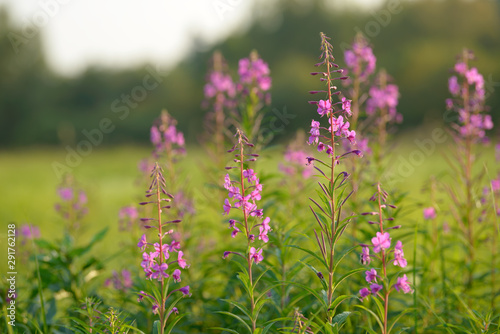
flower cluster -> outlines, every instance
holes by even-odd
[[[373,115],[379,110],[386,110],[388,115],[381,115],[387,117],[384,123],[401,123],[403,119],[402,115],[396,111],[396,107],[398,103],[399,93],[397,85],[393,84],[389,84],[385,85],[379,76],[377,80],[378,84],[371,87],[369,91],[369,99],[367,100],[366,111],[368,115]]]
[[[344,52],[344,57],[347,68],[362,81],[366,81],[367,78],[374,72],[376,64],[376,58],[373,53],[372,48],[369,46],[367,41],[362,34],[357,34],[356,39],[352,45],[352,49],[349,49]]]
[[[124,292],[125,292],[133,286],[133,284],[130,271],[124,269],[119,273],[113,270],[112,277],[107,279],[106,280],[104,284],[107,288],[108,287],[113,284],[114,289]]]
[[[304,180],[312,176],[314,168],[312,165],[306,165],[305,162],[308,156],[309,156],[304,150],[288,148],[284,155],[284,159],[287,164],[280,164],[280,170],[284,173],[290,176],[296,175],[300,175]]]
[[[68,221],[70,229],[78,229],[81,219],[88,213],[88,209],[86,206],[88,200],[86,194],[83,190],[77,188],[73,185],[73,181],[71,177],[67,176],[62,185],[58,187],[57,192],[61,202],[55,204],[55,209],[64,219]]]
[[[29,224],[22,224],[20,228],[20,233],[22,237],[22,239],[21,244],[25,244],[28,240],[36,239],[40,238],[41,235],[39,227],[35,225]],[[16,233],[17,235],[17,230]]]
[[[136,246],[143,251],[141,266],[145,273],[146,278],[150,280],[157,280],[161,282],[161,294],[162,298],[165,296],[164,291],[166,279],[173,278],[174,282],[181,282],[181,269],[187,268],[188,266],[181,250],[180,242],[172,238],[173,229],[168,228],[173,224],[177,224],[182,221],[178,220],[162,221],[162,214],[165,209],[170,209],[173,196],[166,191],[166,183],[162,173],[162,169],[157,163],[151,174],[153,180],[146,194],[148,201],[139,204],[144,205],[153,204],[157,210],[158,215],[157,218],[141,218],[147,225],[143,226],[148,229],[152,228],[157,230],[158,242],[151,242],[147,240],[147,235],[143,234]],[[165,302],[173,291],[163,300],[159,300],[141,291],[141,296],[149,296],[153,303],[153,310],[158,312],[163,315],[165,311]],[[170,236],[170,243],[163,241],[166,236]],[[189,294],[189,286],[186,286],[187,292],[183,294]],[[168,197],[169,198],[162,198],[162,194]]]
[[[266,62],[261,59],[256,52],[252,52],[249,58],[243,58],[239,60],[238,72],[240,79],[240,83],[248,86],[252,85],[258,88],[261,92],[265,92],[271,89],[271,82],[270,71],[268,66]]]
[[[155,147],[154,154],[155,157],[159,157],[162,153],[166,153],[168,157],[175,154],[185,154],[185,142],[183,133],[177,130],[176,125],[177,123],[175,119],[171,117],[169,113],[164,110],[159,119],[156,120],[150,130],[150,139]]]
[[[229,226],[232,230],[232,238],[236,237],[238,233],[242,232],[246,237],[249,244],[255,241],[257,230],[258,228],[258,239],[265,243],[269,241],[268,233],[271,229],[269,216],[264,219],[263,210],[258,208],[257,202],[261,200],[261,194],[263,187],[259,179],[254,170],[249,168],[244,169],[243,164],[244,161],[255,161],[258,155],[244,153],[244,147],[254,147],[243,134],[237,130],[238,142],[229,152],[233,152],[238,149],[234,160],[240,167],[226,167],[227,169],[240,168],[238,180],[231,180],[230,174],[226,174],[223,187],[228,191],[228,198],[225,199],[223,207],[224,215],[229,215],[232,209],[241,210],[244,218],[240,221],[235,219],[229,219]],[[258,249],[251,247],[249,251],[249,258],[258,263],[263,260],[262,252],[262,248]],[[254,223],[249,222],[251,217],[253,217]],[[232,252],[227,252],[223,255],[225,257]]]
[[[390,204],[385,204],[388,196],[378,183],[377,192],[369,199],[372,201],[378,201],[378,211],[364,213],[361,215],[374,215],[379,217],[378,222],[372,221],[368,223],[378,225],[380,230],[371,240],[371,245],[365,244],[361,244],[362,248],[361,259],[362,264],[367,265],[376,259],[380,261],[382,265],[382,273],[380,274],[373,268],[365,272],[366,276],[366,282],[370,284],[369,287],[362,288],[359,292],[362,300],[371,295],[386,299],[393,287],[397,292],[401,291],[409,294],[412,290],[407,280],[406,274],[397,278],[397,283],[390,289],[384,283],[388,283],[387,272],[387,264],[391,262],[395,266],[403,268],[407,267],[407,261],[404,256],[403,246],[402,242],[398,240],[395,245],[391,248],[392,239],[389,233],[384,230],[383,224],[384,220],[392,222],[393,218],[383,218],[383,210],[388,207],[395,208],[395,206]],[[377,294],[384,289],[389,289],[385,295]],[[402,226],[397,225],[387,229],[398,229]],[[370,247],[374,254],[370,255]],[[379,279],[381,284],[376,280]],[[391,253],[393,256],[391,259]]]
[[[234,107],[237,90],[237,86],[228,72],[226,63],[224,58],[220,52],[214,52],[212,59],[211,69],[208,73],[206,79],[206,83],[204,87],[204,94],[205,98],[202,105],[206,109],[212,100],[213,101],[214,109],[218,109],[224,107],[230,108]]]
[[[321,126],[320,122],[313,119],[311,123],[310,137],[307,143],[316,145],[319,152],[325,151],[330,157],[334,157],[335,150],[334,147],[337,143],[336,137],[341,138],[348,139],[350,143],[355,143],[356,132],[349,129],[350,125],[346,118],[351,115],[351,101],[343,97],[340,101],[333,103],[332,99],[332,95],[339,95],[341,92],[333,92],[337,87],[332,84],[332,80],[344,80],[348,78],[346,76],[333,78],[331,73],[343,73],[343,69],[338,69],[338,65],[333,63],[334,59],[332,55],[333,46],[328,42],[329,38],[322,34],[322,53],[321,57],[322,61],[314,65],[317,66],[326,65],[326,72],[312,72],[311,75],[321,75],[320,80],[327,83],[327,90],[315,91],[311,91],[310,94],[323,93],[327,93],[327,100],[312,101],[308,102],[317,106],[317,112],[322,117],[327,116],[329,124],[328,128]],[[323,131],[327,135],[322,135]],[[323,141],[327,141],[326,145]]]
[[[429,220],[435,219],[436,217],[436,212],[434,207],[428,207],[423,209],[423,213],[424,219]]]
[[[130,231],[136,223],[138,219],[139,214],[137,208],[133,206],[125,206],[120,209],[119,214],[119,230],[122,231]]]
[[[481,113],[485,110],[484,103],[485,99],[484,78],[475,67],[469,68],[468,61],[474,59],[474,54],[468,50],[464,50],[462,56],[453,68],[454,75],[449,78],[448,86],[449,90],[453,97],[446,100],[446,106],[448,110],[454,110],[458,112],[458,119],[459,123],[456,128],[459,134],[464,138],[479,139],[486,139],[485,134],[485,130],[489,130],[493,128],[493,123],[490,115]]]

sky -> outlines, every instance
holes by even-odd
[[[147,62],[168,67],[175,66],[191,49],[208,47],[223,40],[236,31],[243,31],[250,23],[250,11],[256,1],[260,1],[260,7],[272,0],[90,0],[0,0],[0,5],[5,4],[9,7],[15,23],[25,30],[27,36],[33,31],[40,34],[46,49],[47,61],[52,68],[64,75],[76,75],[92,65],[122,68],[139,65]],[[355,1],[366,5],[380,0],[339,0],[351,2]],[[194,35],[204,44],[192,44]]]

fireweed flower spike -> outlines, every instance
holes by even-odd
[[[255,296],[255,284],[252,270],[253,264],[258,264],[263,261],[263,245],[269,241],[268,232],[271,230],[269,217],[264,218],[263,210],[258,208],[258,203],[261,199],[261,194],[263,187],[259,180],[258,176],[253,169],[246,167],[248,161],[255,161],[256,154],[245,153],[248,149],[253,147],[243,133],[238,129],[236,133],[237,143],[229,152],[236,152],[234,162],[238,165],[232,169],[237,170],[237,175],[232,177],[228,174],[225,175],[223,186],[228,192],[228,198],[225,199],[223,207],[223,214],[231,217],[235,217],[235,212],[240,211],[239,219],[233,218],[229,219],[229,227],[232,231],[231,236],[238,239],[245,238],[244,247],[244,252],[225,251],[223,257],[225,259],[231,254],[237,255],[243,257],[246,261],[246,273],[240,273],[240,278],[247,280],[250,303],[250,308],[247,314],[253,315],[250,319],[251,323],[252,333],[256,331],[258,312],[255,314],[256,303],[262,296]]]
[[[178,268],[184,269],[188,267],[187,263],[183,257],[183,253],[180,249],[180,243],[172,238],[172,225],[180,223],[180,220],[163,220],[163,210],[169,209],[173,196],[166,191],[166,184],[163,174],[162,168],[156,163],[151,175],[152,179],[151,185],[146,192],[146,196],[149,202],[145,203],[154,205],[157,213],[157,218],[147,218],[150,229],[156,231],[153,235],[159,237],[155,241],[149,240],[146,234],[142,235],[137,246],[143,252],[141,266],[144,270],[146,279],[152,281],[157,281],[160,285],[159,289],[156,284],[151,284],[153,291],[149,294],[140,291],[140,299],[147,298],[152,304],[152,312],[159,315],[160,329],[160,333],[163,333],[172,309],[178,300],[172,302],[168,307],[166,303],[169,297],[176,291],[181,291],[183,295],[189,295],[189,286],[183,287],[169,292],[170,282],[171,277],[175,283],[181,282],[181,270]],[[167,243],[165,239],[168,235],[171,243]]]
[[[312,101],[308,103],[315,105],[319,119],[313,119],[311,123],[310,137],[308,143],[317,147],[318,155],[322,158],[307,157],[305,162],[314,164],[314,168],[322,175],[327,182],[319,182],[322,191],[321,201],[311,200],[314,205],[310,207],[320,228],[319,232],[315,230],[315,236],[321,255],[317,257],[325,267],[323,273],[325,280],[327,291],[324,291],[326,298],[324,305],[327,321],[331,324],[338,304],[334,304],[335,298],[334,293],[338,286],[334,279],[335,269],[338,263],[335,257],[335,245],[351,221],[351,217],[341,217],[342,208],[352,192],[343,196],[349,175],[347,172],[335,173],[335,167],[343,159],[351,153],[360,156],[360,151],[349,151],[344,154],[339,154],[337,148],[342,140],[350,144],[355,142],[356,134],[355,130],[351,129],[348,118],[351,113],[350,104],[346,99],[342,100],[338,96],[340,92],[334,84],[337,80],[344,80],[348,77],[335,75],[342,75],[343,71],[334,61],[332,53],[333,47],[329,42],[329,38],[321,32],[321,61],[314,66],[325,68],[325,70],[311,73],[313,75],[321,75],[320,80],[326,84],[325,90],[309,92],[313,94],[321,92],[326,93],[326,97],[317,101]],[[325,171],[318,167],[326,167]],[[352,271],[353,274],[362,269]],[[336,96],[336,101],[332,100]]]
[[[389,282],[393,281],[393,277],[388,275],[390,264],[402,268],[407,267],[407,261],[404,257],[403,245],[401,241],[397,241],[393,247],[390,234],[384,230],[384,221],[392,222],[393,218],[384,218],[384,211],[388,208],[394,208],[394,206],[386,203],[388,195],[382,188],[380,184],[377,184],[377,191],[369,200],[377,203],[378,211],[364,213],[363,215],[369,215],[378,216],[378,222],[369,222],[377,226],[380,231],[376,232],[376,236],[371,239],[371,245],[362,245],[362,251],[361,256],[363,264],[370,264],[371,261],[380,261],[381,272],[372,268],[365,272],[365,278],[370,287],[363,287],[359,292],[360,300],[363,301],[370,296],[380,299],[383,304],[383,310],[376,316],[378,323],[382,324],[382,334],[388,334],[388,320],[389,296],[391,292],[395,290],[406,294],[413,292],[408,282],[406,275],[397,278],[397,282],[391,287]],[[375,255],[370,257],[368,249],[372,247]],[[395,226],[386,229],[393,229],[401,226]],[[366,309],[364,306],[360,305],[360,308]]]
[[[456,211],[455,218],[466,240],[466,265],[468,273],[464,287],[469,290],[474,282],[473,274],[478,262],[476,258],[476,254],[480,229],[474,227],[477,215],[476,210],[476,178],[473,174],[473,168],[475,160],[475,146],[480,143],[489,141],[485,132],[493,128],[493,124],[491,116],[485,112],[489,109],[485,105],[485,92],[484,79],[477,69],[469,64],[475,57],[472,51],[464,49],[458,61],[452,70],[453,74],[449,80],[449,90],[453,98],[446,99],[446,107],[450,113],[456,112],[459,120],[453,125],[453,137],[457,148],[456,159],[459,166],[463,197],[455,195],[459,189],[450,189],[449,192],[455,208],[452,212]],[[454,169],[457,164],[452,164]]]
[[[261,141],[265,139],[260,132],[260,126],[264,115],[263,111],[266,106],[270,105],[271,101],[271,96],[270,91],[272,83],[269,66],[259,55],[256,51],[252,51],[248,58],[239,59],[238,69],[239,81],[236,86],[238,94],[243,99],[243,103],[235,125],[239,128],[247,135],[250,140],[256,144],[261,144]]]
[[[220,52],[216,51],[213,55],[210,68],[206,78],[206,83],[204,87],[204,99],[202,103],[202,107],[208,110],[205,119],[206,138],[203,139],[204,143],[214,142],[213,149],[209,150],[213,153],[213,159],[217,160],[217,165],[223,167],[224,162],[222,159],[224,155],[224,147],[228,123],[227,114],[235,111],[237,103],[236,96],[236,85],[230,75],[224,58]]]
[[[61,186],[58,186],[57,193],[60,198],[61,202],[55,204],[55,209],[62,217],[62,218],[68,222],[68,227],[70,231],[74,232],[80,227],[80,223],[84,216],[88,213],[86,193],[82,190],[77,188],[71,175],[66,175]]]
[[[350,78],[344,82],[352,87],[349,90],[349,95],[352,99],[352,119],[351,124],[356,128],[360,110],[360,104],[361,86],[367,83],[369,76],[374,72],[376,64],[376,58],[373,53],[372,49],[369,45],[365,37],[360,32],[356,36],[351,49],[346,50],[344,53],[344,58]]]

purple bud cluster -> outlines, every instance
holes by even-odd
[[[234,219],[229,219],[229,226],[232,230],[231,236],[234,238],[241,232],[245,235],[249,244],[255,242],[256,234],[258,229],[257,239],[265,243],[269,242],[268,232],[271,230],[269,217],[264,218],[263,209],[258,209],[257,202],[261,200],[261,194],[263,186],[254,170],[249,168],[243,170],[243,161],[255,161],[258,156],[257,154],[252,154],[244,153],[244,147],[254,147],[242,133],[238,131],[238,142],[229,152],[233,152],[239,148],[238,153],[235,154],[234,162],[238,164],[240,169],[238,180],[231,180],[230,174],[226,174],[223,187],[228,191],[228,198],[225,199],[223,207],[224,215],[229,215],[231,211],[235,209],[243,212],[243,218],[241,221]],[[251,247],[249,253],[250,258],[256,263],[263,261],[262,248],[258,249]],[[248,221],[253,216],[254,223]],[[225,257],[232,252],[227,252],[223,255]],[[227,167],[227,169],[236,169],[237,167]]]
[[[383,273],[381,277],[374,268],[365,272],[366,276],[366,280],[371,286],[363,288],[359,291],[362,301],[370,295],[379,296],[378,292],[385,288],[377,283],[377,278],[384,280],[387,276],[387,263],[392,262],[393,265],[403,268],[407,267],[407,261],[404,256],[403,246],[402,242],[398,240],[395,245],[391,248],[392,239],[389,233],[384,230],[383,221],[393,221],[392,217],[383,219],[382,214],[382,210],[388,207],[395,208],[395,206],[390,204],[385,204],[388,196],[388,194],[377,184],[377,193],[370,198],[371,201],[378,201],[379,211],[369,212],[361,214],[366,216],[369,215],[378,216],[378,222],[373,221],[369,221],[370,224],[377,224],[380,228],[380,232],[376,232],[376,234],[371,240],[371,245],[366,244],[362,244],[361,263],[368,266],[375,259],[381,261]],[[399,292],[409,293],[413,291],[408,283],[406,275],[397,279],[397,283],[392,286]],[[397,229],[401,227],[398,225],[387,229]],[[370,255],[370,248],[372,248],[374,255]],[[389,258],[392,253],[393,255],[392,259]]]
[[[446,99],[446,106],[448,110],[455,110],[458,114],[458,123],[456,127],[457,131],[462,137],[477,140],[486,139],[485,134],[485,130],[489,130],[493,128],[493,124],[491,116],[487,114],[483,114],[485,98],[484,78],[475,67],[470,68],[468,64],[470,60],[474,60],[474,54],[470,51],[464,51],[462,57],[455,65],[453,69],[454,75],[449,78],[448,86],[453,98]]]
[[[176,120],[170,116],[168,112],[163,111],[159,119],[156,120],[150,131],[150,140],[155,147],[154,154],[155,157],[159,157],[162,153],[166,153],[167,155],[174,154],[185,154],[185,142],[183,133],[177,130],[176,126],[177,124]]]

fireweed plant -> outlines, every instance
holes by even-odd
[[[149,292],[140,291],[138,301],[147,300],[152,303],[152,312],[158,315],[159,320],[155,321],[154,328],[157,333],[170,333],[176,323],[180,320],[181,316],[172,321],[167,328],[167,322],[172,313],[179,313],[176,304],[184,297],[190,295],[190,287],[186,286],[170,290],[171,280],[175,283],[181,282],[181,269],[186,269],[188,265],[181,250],[180,242],[171,237],[174,232],[171,226],[181,222],[177,219],[165,221],[162,215],[165,209],[170,209],[173,196],[166,191],[166,181],[163,175],[163,171],[157,162],[151,174],[152,182],[146,193],[147,201],[139,204],[144,205],[153,204],[157,214],[156,218],[140,218],[147,223],[146,228],[156,231],[154,242],[148,238],[144,233],[136,246],[143,251],[141,265],[145,274],[145,278],[151,282]],[[178,291],[182,295],[169,302],[169,298],[175,296]],[[164,240],[168,235],[170,244]],[[153,284],[156,280],[159,284]]]
[[[326,93],[326,99],[322,100],[309,102],[317,107],[318,114],[328,120],[328,127],[321,126],[320,121],[312,120],[308,143],[317,147],[317,151],[326,158],[307,157],[307,163],[314,163],[314,167],[327,182],[318,182],[321,190],[318,192],[321,204],[311,198],[313,204],[310,208],[320,228],[320,232],[314,231],[316,241],[320,251],[320,255],[302,247],[296,246],[316,258],[324,267],[324,273],[315,271],[323,286],[324,299],[315,291],[305,286],[320,302],[326,315],[327,322],[332,325],[336,322],[334,318],[336,310],[340,303],[350,297],[342,295],[335,298],[335,292],[341,282],[362,269],[354,269],[336,280],[335,272],[338,265],[346,254],[339,256],[335,253],[337,243],[351,221],[352,216],[342,217],[342,209],[351,193],[346,194],[346,187],[349,174],[345,172],[335,173],[335,166],[339,164],[342,159],[351,154],[361,156],[361,151],[354,150],[338,155],[337,147],[342,140],[347,140],[353,144],[356,135],[355,131],[349,129],[350,124],[346,118],[351,115],[350,101],[345,98],[337,102],[333,102],[333,96],[341,94],[334,85],[334,80],[345,80],[347,77],[332,77],[337,73],[341,74],[343,70],[338,68],[337,64],[333,63],[334,59],[332,54],[333,46],[328,42],[329,38],[321,32],[321,49],[320,62],[314,66],[324,66],[325,70],[311,73],[313,75],[319,75],[322,82],[326,83],[326,90],[312,91],[311,94]],[[326,172],[317,166],[325,166]]]
[[[376,313],[361,304],[356,306],[362,308],[374,316],[380,328],[382,334],[389,334],[392,330],[397,322],[409,309],[402,311],[389,326],[388,312],[389,314],[389,298],[391,293],[395,291],[406,294],[413,292],[406,274],[400,275],[399,269],[395,274],[390,274],[394,267],[398,267],[403,268],[407,267],[407,261],[404,256],[403,245],[399,240],[394,244],[388,230],[399,229],[401,225],[396,225],[388,228],[383,225],[387,222],[392,222],[394,218],[388,217],[384,218],[384,212],[390,208],[395,209],[396,207],[391,204],[387,204],[388,193],[382,189],[380,184],[377,184],[377,191],[369,200],[376,202],[377,207],[377,211],[363,213],[362,215],[372,215],[378,217],[377,221],[369,221],[370,224],[377,225],[379,230],[371,240],[371,244],[361,244],[362,248],[361,259],[363,264],[368,265],[373,262],[379,262],[380,266],[378,272],[374,267],[365,272],[365,277],[368,287],[363,288],[358,292],[362,301],[371,295],[376,305]]]
[[[226,138],[230,137],[228,126],[228,114],[233,113],[237,103],[236,90],[237,86],[229,73],[227,64],[221,52],[215,51],[211,60],[211,67],[206,78],[206,83],[204,87],[204,99],[202,103],[202,108],[207,109],[204,126],[206,132],[202,142],[210,148],[209,152],[213,160],[215,160],[218,167],[221,167],[226,162],[223,160],[225,148]]]
[[[460,230],[465,242],[463,242],[466,259],[466,267],[468,271],[464,287],[472,288],[474,280],[473,275],[478,266],[477,255],[478,247],[481,243],[481,233],[491,233],[492,226],[486,222],[480,227],[477,222],[482,212],[476,209],[476,203],[480,194],[479,184],[481,181],[479,176],[474,176],[473,169],[476,162],[476,146],[488,140],[485,131],[493,128],[493,123],[490,115],[486,114],[484,79],[475,67],[471,67],[469,63],[475,58],[472,51],[464,49],[453,69],[453,74],[449,79],[448,85],[452,98],[446,99],[446,106],[449,112],[455,111],[458,116],[457,122],[452,124],[453,130],[453,137],[456,148],[454,159],[447,159],[450,165],[459,177],[462,189],[449,185],[447,188],[453,204],[450,210]]]
[[[256,51],[251,51],[249,58],[243,58],[239,60],[238,69],[239,81],[236,86],[237,90],[239,106],[239,113],[235,115],[235,124],[236,128],[240,128],[247,136],[250,141],[255,143],[258,147],[267,140],[261,136],[260,130],[266,106],[270,105],[271,101],[271,96],[270,91],[272,83],[269,66],[259,55]]]
[[[261,200],[263,187],[253,169],[246,167],[247,163],[256,161],[258,154],[246,152],[254,146],[238,128],[236,132],[237,143],[227,152],[234,153],[236,166],[226,167],[227,170],[236,170],[237,174],[232,177],[227,173],[224,179],[224,187],[228,192],[228,197],[224,200],[223,209],[223,214],[229,216],[229,226],[233,238],[244,238],[243,246],[241,251],[225,251],[222,258],[226,259],[230,255],[235,255],[244,259],[245,266],[236,261],[241,268],[238,277],[241,281],[248,296],[250,308],[236,301],[228,300],[230,304],[238,308],[246,316],[243,318],[231,312],[219,312],[233,317],[241,322],[250,333],[256,333],[258,329],[258,320],[259,314],[267,301],[267,292],[273,287],[268,287],[259,294],[255,288],[266,271],[264,271],[255,279],[252,266],[263,261],[263,247],[269,240],[268,233],[271,229],[269,217],[264,218],[263,209],[258,208],[257,203]],[[235,210],[242,213],[234,216]],[[249,324],[244,320],[248,318]]]
[[[87,201],[86,193],[82,190],[78,189],[72,176],[68,174],[64,177],[62,184],[56,189],[61,202],[56,203],[54,207],[59,214],[67,223],[66,227],[69,233],[74,233],[79,229],[83,218],[88,212],[88,208],[86,207]]]

